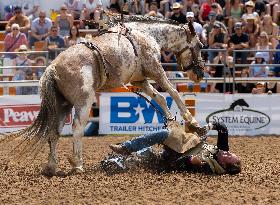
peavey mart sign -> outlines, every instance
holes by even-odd
[[[280,109],[278,104],[280,101],[280,95],[263,95],[241,94],[228,95],[218,94],[198,94],[196,98],[196,116],[198,120],[201,124],[208,122],[218,122],[226,124],[228,128],[230,135],[250,135],[273,134],[280,134],[279,122],[280,124]],[[217,134],[214,131],[210,134]]]

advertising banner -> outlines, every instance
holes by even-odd
[[[27,96],[1,96],[0,99],[0,133],[16,131],[17,130],[22,129],[30,125],[36,118],[39,112],[40,108],[40,99],[39,95],[29,95]],[[62,132],[63,135],[67,135],[72,133],[72,115],[69,115],[65,121],[65,125]]]
[[[198,94],[196,97],[196,118],[201,124],[205,124],[207,122],[221,122],[225,123],[228,128],[230,135],[250,135],[273,134],[280,134],[280,108],[279,104],[280,100],[280,95],[263,95],[241,94],[227,95],[210,93],[212,94]]]
[[[100,105],[99,134],[140,134],[161,130],[164,125],[164,120],[160,113],[157,113],[150,103],[149,103],[143,98],[133,93],[102,93],[100,97]],[[176,104],[172,98],[166,93],[162,93],[167,101],[167,105],[170,109],[172,113],[176,118],[177,121],[182,121],[179,110]],[[157,108],[162,111],[160,107],[152,100],[151,102],[156,105]]]

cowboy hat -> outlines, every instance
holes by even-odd
[[[23,44],[21,45],[20,46],[20,47],[16,49],[15,48],[15,52],[26,52],[31,50],[24,44]]]

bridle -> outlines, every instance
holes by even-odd
[[[197,59],[196,54],[195,56],[194,46],[191,45],[191,39],[189,34],[186,28],[182,24],[181,28],[183,28],[185,32],[186,36],[186,38],[188,45],[187,45],[182,49],[178,52],[176,53],[175,54],[177,61],[178,66],[181,67],[182,70],[186,71],[193,70],[193,72],[199,76],[199,77],[203,77],[202,63],[204,63],[205,62],[201,59]],[[190,65],[186,66],[182,65],[181,56],[184,52],[189,49],[191,52],[192,58],[192,62]]]

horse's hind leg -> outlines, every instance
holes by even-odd
[[[131,84],[136,85],[142,87],[144,93],[145,93],[149,96],[156,101],[156,102],[163,110],[167,119],[173,119],[173,118],[172,114],[168,108],[166,101],[163,95],[160,94],[148,81],[149,80],[143,80],[145,81],[138,82],[134,82]]]

